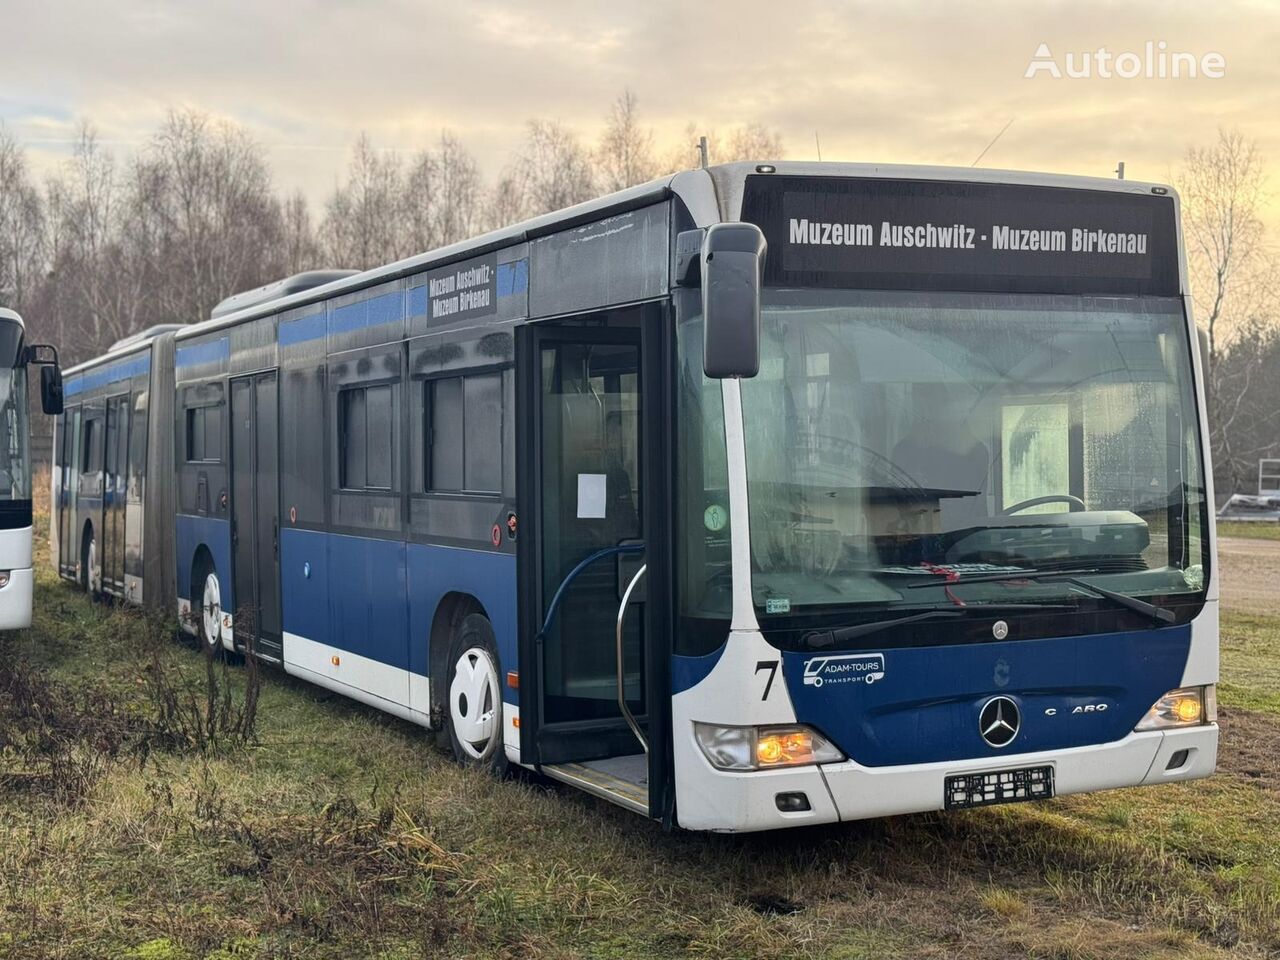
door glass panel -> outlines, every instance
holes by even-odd
[[[559,343],[544,345],[541,355],[542,411],[542,561],[545,611],[560,584],[579,562],[598,550],[641,537],[639,346],[633,343]],[[555,623],[544,640],[545,722],[555,722],[617,716],[615,626],[620,597],[617,560],[609,557],[591,564],[565,591]],[[640,713],[644,695],[642,673],[643,604],[625,618],[626,696],[633,711]]]

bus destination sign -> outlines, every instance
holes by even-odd
[[[747,178],[741,219],[761,226],[768,243],[765,281],[770,285],[922,290],[1174,296],[1179,292],[1174,202],[1166,195],[1023,185],[941,181],[795,177],[760,175]]]

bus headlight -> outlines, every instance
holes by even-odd
[[[801,725],[768,727],[728,726],[694,722],[695,738],[708,761],[719,770],[748,771],[781,767],[842,761],[845,757],[830,741],[810,728]]]
[[[4,570],[0,572],[0,590],[8,586],[10,579],[10,571]]]
[[[1210,685],[1175,689],[1162,696],[1151,708],[1134,729],[1140,731],[1191,726],[1217,722],[1216,686]]]

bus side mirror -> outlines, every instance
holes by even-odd
[[[63,382],[56,348],[49,344],[30,344],[25,349],[24,362],[29,365],[39,365],[41,369],[41,403],[43,412],[47,415],[54,416],[62,415],[64,409],[63,394]]]
[[[761,317],[761,291],[766,242],[761,229],[749,223],[720,223],[708,228],[702,244],[702,299],[704,326],[703,365],[706,376],[713,379],[736,377],[753,377],[758,373],[760,361]]]
[[[54,416],[62,415],[64,409],[63,392],[63,382],[60,368],[56,364],[41,367],[41,400],[43,412],[47,415]]]

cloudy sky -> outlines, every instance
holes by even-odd
[[[0,121],[28,147],[34,163],[45,169],[65,158],[79,118],[92,119],[104,141],[123,153],[139,147],[169,108],[187,105],[240,121],[269,151],[278,182],[322,202],[361,130],[381,148],[413,151],[447,128],[459,134],[491,175],[508,163],[531,116],[558,119],[594,140],[613,97],[630,87],[661,142],[674,142],[689,122],[723,131],[753,119],[781,131],[791,158],[815,158],[817,134],[824,158],[969,165],[1007,123],[1009,127],[982,159],[982,165],[1106,175],[1123,159],[1132,178],[1166,179],[1190,144],[1209,144],[1220,126],[1239,129],[1258,142],[1280,187],[1280,5],[1276,0],[1083,2],[845,2],[825,0],[702,2],[655,0],[622,4],[562,0],[516,3],[505,0],[311,0],[307,2],[114,0],[2,0],[5,43],[0,58]],[[1027,64],[1043,42],[1063,65],[1068,51],[1142,51],[1148,41],[1193,54],[1220,53],[1227,66],[1222,79],[1025,79]],[[1273,234],[1280,234],[1280,216],[1272,206]]]

